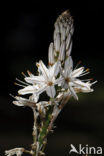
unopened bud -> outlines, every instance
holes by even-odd
[[[63,61],[65,57],[65,41],[63,41],[60,48],[59,59],[61,61]]]
[[[54,63],[54,56],[53,43],[50,43],[49,48],[48,55],[49,65],[53,65]]]

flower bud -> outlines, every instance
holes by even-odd
[[[54,38],[54,45],[56,57],[56,59],[58,59],[62,61],[65,61],[67,55],[68,56],[69,56],[71,52],[72,48],[72,41],[71,41],[74,30],[73,24],[73,20],[72,16],[71,16],[69,11],[68,10],[64,12],[57,18],[57,19],[55,23]],[[58,52],[60,53],[57,53]]]
[[[60,48],[59,59],[61,61],[63,61],[65,58],[65,41],[63,41]]]
[[[48,56],[49,65],[53,65],[54,63],[54,56],[53,43],[50,43],[49,47]]]

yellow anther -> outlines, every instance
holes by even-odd
[[[24,72],[21,72],[22,75],[25,76]]]
[[[87,72],[91,69],[87,68],[86,71]]]

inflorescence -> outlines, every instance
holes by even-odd
[[[58,17],[55,23],[54,27],[53,42],[49,44],[48,59],[48,65],[46,66],[41,59],[36,65],[38,69],[38,75],[34,75],[29,71],[27,71],[27,77],[24,73],[24,81],[22,81],[18,79],[15,79],[18,81],[17,85],[22,86],[22,87],[23,88],[18,91],[19,96],[15,96],[14,99],[13,104],[17,105],[18,106],[26,106],[30,107],[33,111],[34,116],[33,137],[33,144],[31,145],[31,149],[30,151],[26,150],[23,148],[17,148],[10,150],[9,150],[4,153],[8,156],[11,156],[15,154],[18,156],[21,156],[23,152],[29,153],[29,154],[34,156],[45,155],[44,151],[46,143],[47,143],[47,136],[50,131],[52,131],[53,125],[54,127],[54,122],[58,115],[61,111],[67,102],[69,101],[70,97],[74,97],[77,101],[78,99],[78,93],[82,92],[86,93],[91,92],[93,91],[92,86],[97,81],[93,82],[92,83],[92,79],[82,80],[79,78],[89,73],[89,69],[85,69],[84,67],[77,67],[73,68],[73,61],[71,56],[72,46],[72,38],[74,30],[73,21],[73,19],[69,11],[65,11]],[[48,96],[48,101],[40,101],[40,95],[44,93],[42,92],[46,93],[47,98]],[[29,98],[25,98],[24,95],[28,95]]]

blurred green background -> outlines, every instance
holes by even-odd
[[[70,144],[73,144],[77,146],[80,144],[92,146],[104,146],[104,78],[104,53],[104,25],[103,21],[104,17],[104,6],[100,3],[94,3],[94,5],[90,3],[83,3],[73,4],[70,0],[63,6],[47,6],[39,7],[33,2],[26,3],[21,4],[9,3],[3,4],[4,10],[1,14],[1,28],[0,32],[1,42],[1,59],[0,63],[1,67],[1,73],[0,80],[1,78],[0,101],[0,156],[4,155],[4,150],[11,149],[15,147],[23,147],[30,148],[30,144],[32,143],[32,130],[33,120],[32,111],[28,108],[23,108],[17,107],[12,104],[12,99],[9,94],[17,95],[17,90],[21,87],[14,86],[15,78],[23,79],[21,72],[26,73],[27,69],[36,74],[36,68],[35,63],[41,59],[47,64],[47,60],[48,48],[49,44],[53,39],[54,22],[59,14],[65,10],[69,9],[74,19],[75,30],[73,38],[73,46],[72,55],[74,62],[75,66],[80,59],[83,62],[80,64],[86,68],[90,68],[91,72],[87,77],[92,78],[99,81],[93,86],[95,91],[92,93],[79,95],[79,101],[76,101],[72,98],[62,111],[58,117],[55,123],[56,128],[54,129],[54,133],[50,134],[48,138],[48,144],[46,150],[46,155],[49,156],[65,156],[69,155]]]

